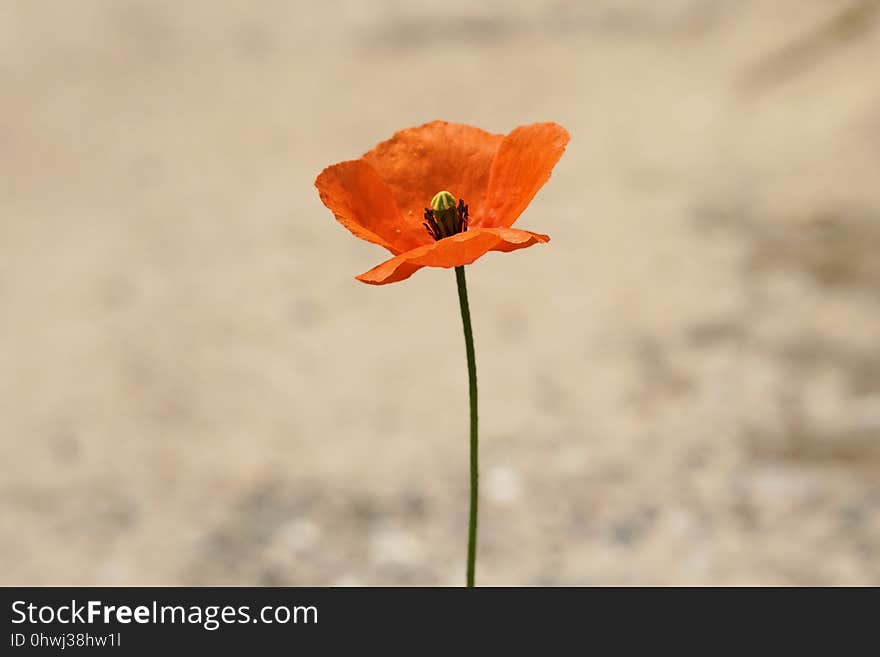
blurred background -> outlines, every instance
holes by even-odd
[[[352,279],[386,258],[386,251],[351,237],[321,204],[312,183],[323,166],[359,155],[397,130],[441,117],[501,133],[534,121],[558,121],[573,135],[567,153],[517,226],[551,234],[552,243],[508,255],[490,254],[468,269],[480,381],[482,496],[478,584],[880,584],[880,2],[873,0],[634,0],[289,2],[0,0],[0,560],[4,585],[456,585],[464,582],[467,499],[467,391],[463,340],[452,271],[424,269],[404,283],[372,288]]]

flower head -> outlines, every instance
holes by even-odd
[[[548,236],[511,227],[549,177],[570,139],[566,130],[553,122],[518,127],[507,135],[492,134],[471,126],[437,121],[398,132],[356,160],[345,161],[322,170],[315,183],[322,200],[340,222],[356,236],[384,247],[395,256],[356,278],[363,282],[376,285],[402,281],[424,266],[455,267],[471,263],[489,251],[508,252],[550,240]]]

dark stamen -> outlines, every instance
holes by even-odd
[[[440,228],[436,221],[433,211],[426,207],[424,215],[426,222],[423,224],[431,237],[436,241],[440,240],[443,236]]]
[[[425,208],[423,225],[430,236],[436,241],[461,232],[466,232],[468,228],[468,218],[469,220],[468,206],[464,203],[462,199],[459,199],[458,204],[455,210],[455,217],[452,223],[451,230],[448,234],[438,222],[435,216],[434,211],[430,208]]]

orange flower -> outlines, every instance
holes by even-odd
[[[341,162],[323,170],[315,182],[322,201],[355,236],[387,248],[395,256],[356,278],[362,282],[379,285],[405,280],[422,267],[455,267],[471,263],[489,251],[508,252],[550,240],[548,236],[510,227],[549,178],[570,137],[565,129],[554,123],[542,123],[519,127],[507,135],[492,134],[472,126],[436,121],[398,132],[356,160]]]

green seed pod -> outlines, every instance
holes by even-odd
[[[452,194],[447,191],[440,191],[435,195],[431,201],[431,208],[433,211],[434,217],[444,236],[452,235],[459,232],[460,228],[457,224],[458,220],[456,206],[456,200]]]

